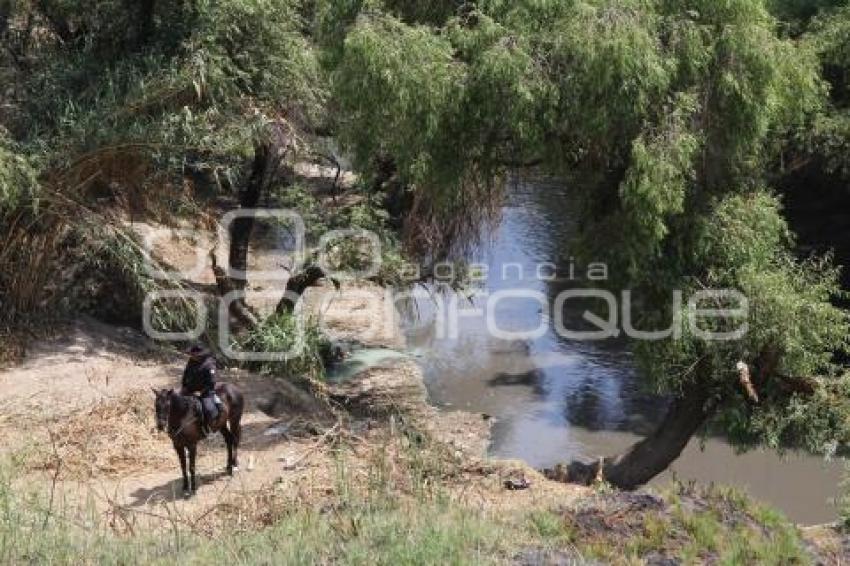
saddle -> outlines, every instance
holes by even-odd
[[[209,430],[219,415],[219,409],[216,404],[214,396],[200,397],[192,394],[194,411],[199,420],[202,424],[204,429]]]

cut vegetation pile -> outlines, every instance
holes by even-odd
[[[114,477],[157,469],[175,460],[172,448],[166,436],[154,433],[152,417],[152,395],[148,389],[131,391],[116,400],[102,401],[90,408],[74,413],[48,429],[48,438],[39,443],[37,454],[30,461],[30,468],[49,471],[65,479],[84,480],[104,476]]]

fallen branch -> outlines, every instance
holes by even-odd
[[[742,361],[740,361],[736,364],[736,368],[739,374],[739,381],[750,401],[756,404],[759,403],[759,396],[751,380],[750,370],[748,365]]]
[[[320,280],[326,277],[324,272],[318,265],[312,264],[307,266],[304,270],[291,276],[286,283],[286,293],[277,305],[275,313],[277,314],[293,312],[298,301],[296,297],[300,298],[309,287],[316,286]],[[340,285],[338,281],[334,279],[330,279],[338,291]]]

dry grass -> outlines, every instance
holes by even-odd
[[[154,470],[169,462],[173,455],[166,438],[152,433],[151,408],[151,393],[145,389],[132,391],[118,399],[99,403],[88,409],[73,414],[50,428],[47,440],[41,442],[36,455],[30,462],[31,469],[50,471],[66,479],[83,480],[103,476],[113,477],[137,473],[144,470]]]
[[[18,332],[0,330],[0,368],[8,367],[19,363],[23,360],[25,353],[26,338]]]

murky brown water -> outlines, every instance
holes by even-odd
[[[643,393],[629,353],[620,341],[592,342],[569,340],[557,335],[544,307],[530,297],[500,300],[491,317],[500,329],[514,331],[542,328],[538,336],[523,340],[494,338],[486,324],[486,295],[461,303],[466,310],[458,318],[456,335],[452,336],[433,318],[434,306],[430,301],[418,301],[420,327],[407,335],[424,368],[431,398],[436,405],[491,414],[496,419],[491,450],[494,455],[522,459],[537,467],[578,458],[592,459],[621,451],[652,429],[664,410],[664,400]],[[575,265],[567,248],[573,228],[572,206],[567,189],[557,184],[537,181],[517,184],[511,189],[499,229],[474,253],[474,260],[490,267],[483,289],[489,293],[511,290],[538,291],[550,299],[576,283],[570,279],[586,276],[586,268]],[[738,455],[722,439],[708,439],[701,448],[699,439],[693,441],[671,471],[654,481],[660,484],[669,482],[674,472],[679,478],[741,486],[756,498],[771,503],[800,523],[816,523],[834,520],[836,513],[833,504],[842,474],[841,464],[802,454],[791,454],[782,458],[772,452],[756,451]],[[558,265],[558,278],[554,281],[540,280],[535,269],[541,261]],[[576,319],[584,312],[576,309],[565,318]]]

